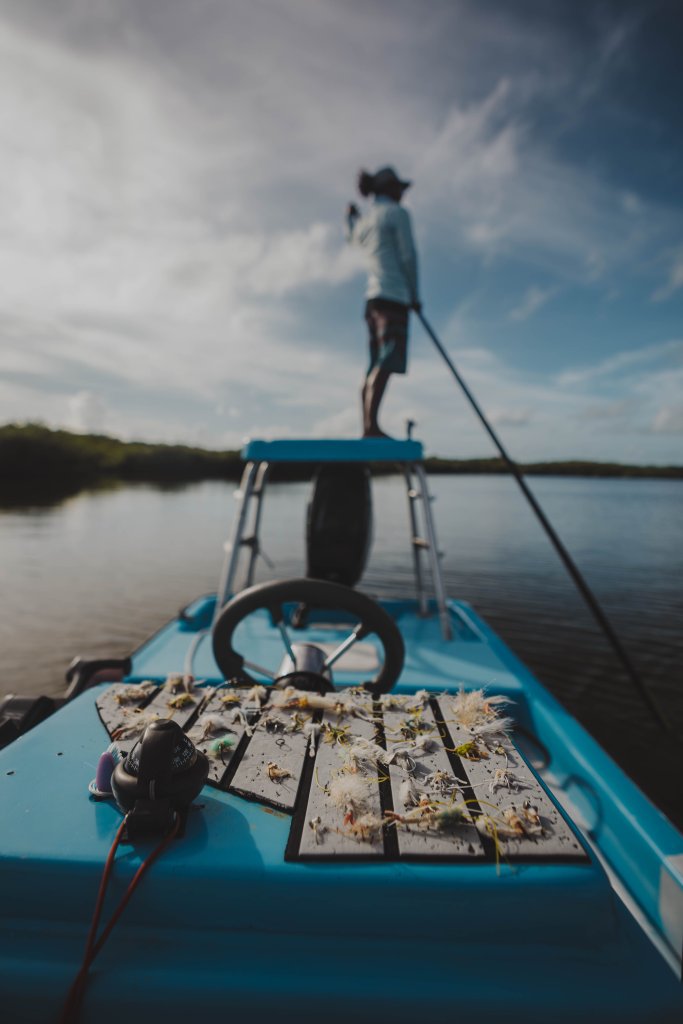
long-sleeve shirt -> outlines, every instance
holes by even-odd
[[[368,211],[364,216],[349,214],[347,218],[346,237],[348,241],[361,247],[365,253],[368,265],[368,281],[365,298],[383,298],[409,305],[419,301],[417,259],[413,237],[410,216],[407,210],[390,198],[380,195],[372,198]]]

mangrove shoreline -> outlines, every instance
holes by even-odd
[[[181,445],[149,444],[142,442],[126,442],[102,435],[73,433],[65,430],[54,430],[38,424],[8,424],[0,428],[0,505],[13,505],[31,501],[49,503],[87,489],[134,482],[172,486],[207,480],[239,481],[243,464],[239,451],[216,451]],[[530,476],[610,477],[683,479],[683,466],[648,466],[571,460],[520,464],[523,474]],[[430,457],[424,461],[429,474],[506,474],[508,470],[501,458],[451,459]],[[302,463],[295,466],[274,466],[272,475],[275,480],[303,480],[311,478],[315,464]],[[372,465],[373,474],[388,474],[396,471],[392,462]]]

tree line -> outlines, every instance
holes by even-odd
[[[214,451],[185,445],[151,444],[143,442],[126,442],[104,435],[76,433],[35,424],[8,424],[0,428],[0,499],[4,504],[32,500],[54,500],[90,487],[102,486],[114,482],[143,482],[164,485],[183,484],[203,480],[239,481],[242,468],[240,453],[236,450]],[[683,466],[639,466],[574,460],[570,461],[533,463],[520,466],[527,475],[538,475],[683,478]],[[426,469],[433,474],[507,473],[506,467],[500,458],[452,459],[426,458]],[[308,479],[315,470],[313,463],[274,467],[273,478],[283,480]],[[372,465],[373,474],[396,472],[395,464]]]

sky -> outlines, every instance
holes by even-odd
[[[683,103],[683,3],[674,0],[143,0],[0,0],[0,422],[32,421],[133,439],[236,448],[246,436],[359,436],[359,392],[367,360],[362,255],[343,242],[342,219],[359,171],[391,164],[414,183],[405,198],[415,228],[424,312],[511,455],[521,461],[573,458],[683,465]],[[408,374],[390,381],[380,419],[385,430],[400,438],[410,417],[429,454],[462,459],[496,453],[419,322],[412,318]]]

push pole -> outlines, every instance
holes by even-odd
[[[468,387],[421,310],[416,309],[417,316],[461,388],[531,507],[601,629],[609,641],[621,664],[645,703],[661,727],[668,732],[669,727],[646,688],[615,631],[570,555],[527,484],[519,467],[509,455]]]

